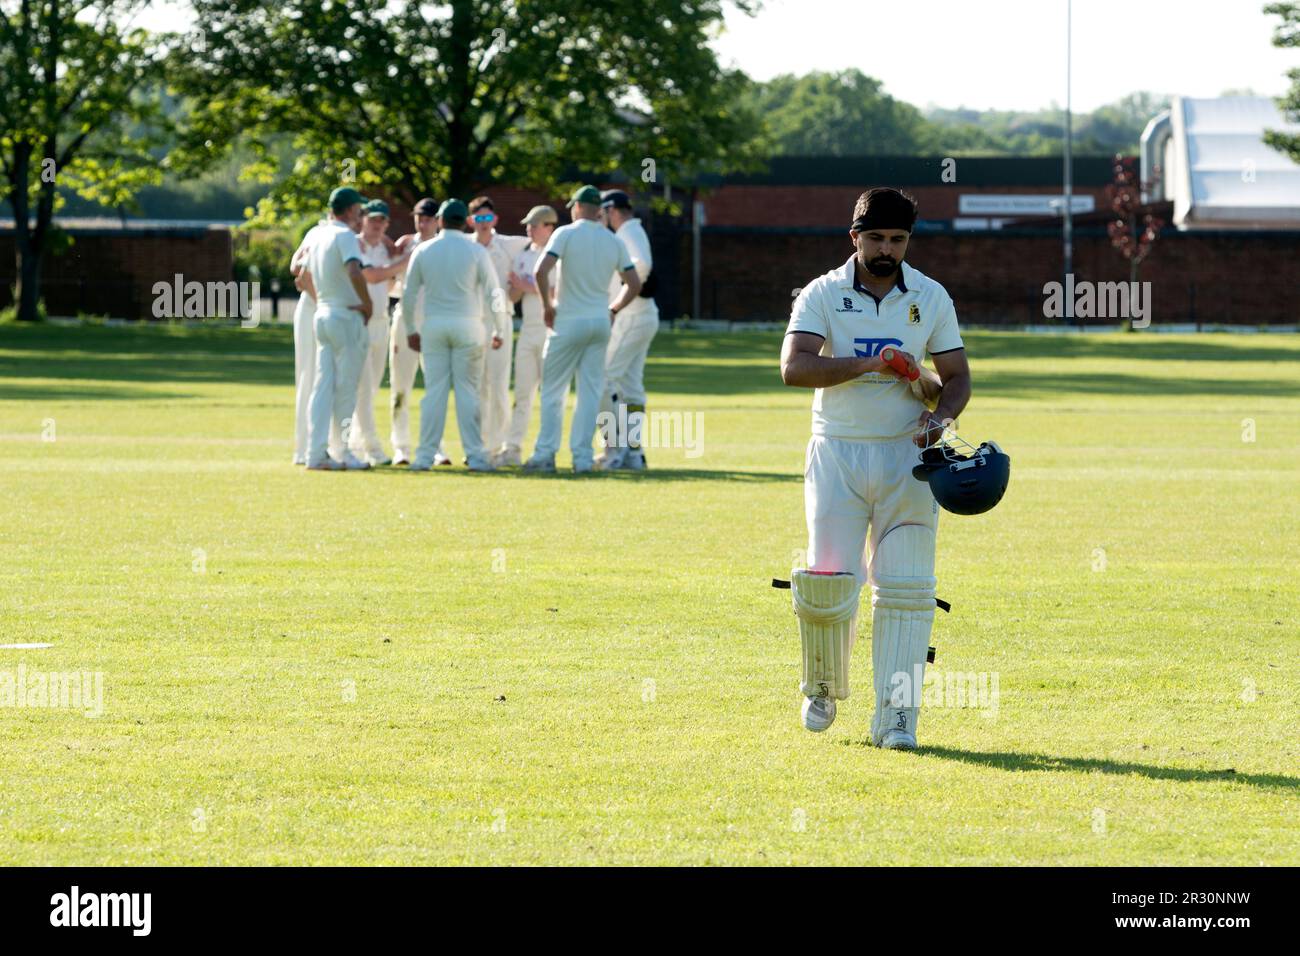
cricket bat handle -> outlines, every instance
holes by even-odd
[[[911,381],[916,381],[920,376],[919,370],[910,370],[907,361],[899,351],[892,347],[886,346],[880,353],[880,358],[900,375]]]

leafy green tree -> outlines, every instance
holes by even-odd
[[[1268,3],[1263,12],[1281,17],[1281,23],[1275,27],[1273,42],[1275,46],[1286,48],[1300,47],[1300,4],[1290,2]],[[1279,101],[1279,108],[1293,121],[1300,122],[1300,68],[1293,68],[1286,73],[1291,83],[1289,90]],[[1300,135],[1269,130],[1265,132],[1264,139],[1265,143],[1291,157],[1295,162],[1300,163]]]
[[[935,151],[944,155],[960,155],[964,151],[994,155],[1016,155],[1031,156],[1058,155],[1062,152],[1064,132],[1062,111],[1058,106],[1037,111],[967,110],[933,109],[927,112],[926,118],[941,131],[938,136],[941,147]],[[1074,115],[1074,150],[1080,154],[1131,154],[1137,151],[1141,133],[1150,119],[1169,104],[1168,96],[1138,91],[1088,113]]]
[[[765,118],[767,143],[774,154],[836,156],[908,154],[918,152],[926,140],[930,128],[919,110],[884,93],[882,83],[855,69],[836,72],[814,72],[799,76],[784,74],[763,83],[751,83],[740,98],[743,106]]]
[[[53,222],[60,187],[112,207],[127,203],[142,185],[159,182],[160,172],[150,149],[160,144],[164,125],[157,102],[139,94],[157,76],[165,52],[164,41],[141,30],[120,27],[142,5],[144,0],[0,0],[0,165],[5,177],[5,195],[15,220],[17,286],[14,291],[19,320],[37,319],[42,265],[56,238]]]
[[[327,190],[342,183],[384,188],[410,203],[423,196],[464,195],[489,180],[554,188],[571,168],[603,173],[621,169],[637,180],[682,182],[696,174],[754,166],[758,119],[735,105],[744,75],[721,68],[706,41],[722,20],[723,0],[609,0],[585,5],[566,0],[453,0],[439,7],[406,0],[281,0],[195,0],[200,56],[177,57],[173,82],[196,102],[193,129],[175,158],[178,167],[202,168],[232,144],[241,141],[263,159],[248,172],[277,183],[260,206],[259,219],[266,223],[318,209]],[[288,134],[298,157],[286,176],[274,160],[269,145]]]

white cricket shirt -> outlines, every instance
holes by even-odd
[[[876,356],[887,344],[898,347],[917,358],[963,348],[952,300],[940,284],[903,262],[900,280],[879,302],[858,282],[853,256],[844,265],[810,282],[795,300],[787,331],[814,334],[824,339],[821,355],[835,358]],[[869,373],[842,384],[815,390],[812,414],[812,433],[817,436],[852,439],[893,439],[911,434],[924,405],[913,395],[906,381],[891,372]]]
[[[499,289],[495,271],[486,251],[471,234],[444,229],[434,239],[421,243],[411,257],[405,278],[402,299],[402,320],[408,335],[418,333],[418,324],[427,319],[452,319],[477,318],[490,323],[494,331],[504,339],[509,338],[509,325],[505,312],[496,312],[493,307],[496,300],[507,301],[503,293],[494,295]],[[422,305],[422,315],[416,316],[416,304]]]
[[[346,311],[360,304],[348,274],[347,265],[348,261],[363,261],[357,234],[341,222],[331,220],[328,224],[316,227],[312,231],[320,230],[311,241],[306,261],[316,289],[318,308],[336,312]]]
[[[533,284],[534,291],[524,293],[520,299],[524,327],[543,326],[543,311],[541,297]],[[542,250],[535,247],[530,243],[515,256],[511,269],[518,276],[527,280],[533,277],[535,268],[542,255]],[[558,280],[558,275],[562,266],[557,262],[556,268],[552,273],[552,290]]]
[[[494,231],[490,243],[484,247],[496,271],[499,284],[503,289],[508,289],[508,276],[515,258],[519,252],[530,244],[526,236],[505,236]]]
[[[556,306],[557,321],[562,319],[609,318],[609,280],[620,271],[633,266],[626,247],[602,224],[593,220],[579,219],[554,231],[543,252],[559,258],[565,267],[559,279]]]
[[[653,267],[653,262],[649,238],[640,219],[635,217],[626,221],[614,234],[624,245],[640,280],[644,284]],[[657,314],[657,306],[653,298],[638,296],[618,314],[623,316],[635,317],[653,311]],[[609,284],[609,303],[611,307],[623,293],[623,282],[619,276],[615,275]]]
[[[315,225],[308,229],[292,257],[290,266],[306,268],[306,260],[312,243],[329,225],[329,219],[322,219]]]
[[[359,244],[362,255],[362,265],[368,267],[385,267],[391,265],[394,260],[389,254],[382,238],[373,246],[368,246],[359,236]],[[371,302],[371,321],[385,318],[387,314],[387,306],[389,279],[367,284]]]

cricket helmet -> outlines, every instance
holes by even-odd
[[[974,515],[990,511],[1002,498],[1009,482],[1010,458],[995,442],[983,442],[977,447],[963,440],[950,430],[945,430],[943,438],[936,444],[923,450],[918,464],[911,470],[914,478],[928,483],[938,504],[953,514]]]

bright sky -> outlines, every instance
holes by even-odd
[[[729,12],[726,32],[715,45],[725,62],[762,81],[778,74],[856,68],[882,81],[888,94],[923,108],[929,105],[983,109],[1033,109],[1066,103],[1066,0],[899,0],[889,3],[860,0],[767,0],[755,18]],[[1278,17],[1261,13],[1266,0],[1073,0],[1072,106],[1085,112],[1139,90],[1193,96],[1216,96],[1229,89],[1251,89],[1262,95],[1279,95],[1287,88],[1286,70],[1300,66],[1300,48],[1280,49],[1270,43]]]
[[[767,0],[752,19],[728,7],[727,29],[714,45],[723,61],[762,81],[780,73],[857,68],[883,82],[887,93],[920,107],[1035,109],[1066,102],[1066,0],[896,0],[890,3],[867,0]],[[1278,17],[1261,13],[1266,0],[1073,0],[1072,105],[1082,113],[1136,91],[1214,97],[1229,89],[1251,89],[1262,95],[1279,95],[1287,88],[1286,70],[1300,66],[1300,48],[1278,49],[1270,43]],[[184,0],[156,0],[138,22],[153,28],[185,29]]]

